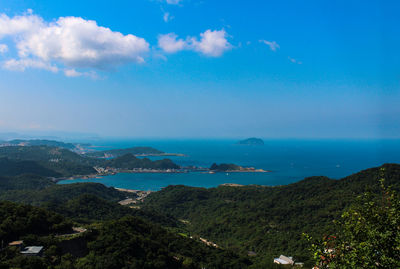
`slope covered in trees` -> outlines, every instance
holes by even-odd
[[[8,146],[6,147],[0,147],[0,157],[7,158],[11,160],[22,161],[28,161],[35,162],[39,165],[49,170],[51,170],[58,175],[67,176],[92,174],[96,172],[93,167],[101,163],[97,160],[92,158],[86,158],[67,149],[45,146]],[[47,176],[44,174],[38,174],[40,175]]]
[[[28,190],[30,191],[42,189],[49,186],[54,185],[54,182],[46,178],[34,175],[26,174],[22,175],[13,177],[6,177],[0,176],[0,197],[7,192],[17,191],[23,191]]]
[[[133,147],[129,148],[121,149],[116,149],[101,151],[96,151],[87,153],[86,156],[95,157],[107,157],[105,156],[114,157],[118,157],[126,154],[141,155],[156,155],[163,154],[164,152],[151,147]]]
[[[60,236],[61,233],[71,233],[72,223],[60,215],[38,208],[6,202],[0,202],[0,239],[6,244],[12,240],[23,239],[27,244],[31,244],[44,246],[44,254],[40,257],[22,256],[16,248],[10,247],[0,248],[0,268],[135,268],[244,268],[251,263],[248,259],[226,250],[209,247],[199,241],[168,231],[160,226],[129,214],[129,208],[119,206],[122,210],[126,210],[125,215],[116,219],[103,222],[89,222],[87,226],[88,230],[81,234]],[[89,203],[93,200],[89,197],[85,197],[77,202],[89,202],[88,210],[94,210],[97,206]],[[85,213],[84,206],[78,209]],[[101,199],[94,202],[102,203]],[[96,212],[100,215],[104,212]]]
[[[4,158],[0,158],[0,175],[5,176],[15,176],[25,174],[34,174],[47,177],[56,177],[61,175],[56,172],[41,165],[34,161],[20,160],[12,160],[2,157]]]
[[[334,233],[317,240],[313,239],[308,235],[304,235],[310,242],[310,247],[317,266],[322,269],[325,268],[400,268],[400,196],[390,188],[385,186],[385,180],[381,179],[381,192],[377,194],[371,192],[367,192],[357,197],[356,201],[342,214],[341,218],[337,220]],[[384,174],[384,168],[381,173]]]
[[[22,139],[16,139],[5,142],[2,143],[5,144],[16,146],[20,145],[29,146],[46,146],[63,148],[67,149],[72,150],[76,148],[76,144],[70,143],[66,143],[58,141],[53,140],[37,139],[26,140]],[[2,144],[1,140],[0,144]]]
[[[39,175],[45,177],[66,177],[80,175],[88,175],[97,173],[94,166],[105,167],[109,167],[119,169],[156,169],[161,170],[181,168],[169,159],[155,160],[153,161],[147,158],[136,158],[133,154],[129,153],[109,160],[89,157],[80,155],[67,149],[55,147],[43,146],[7,146],[5,147],[0,147],[0,175],[10,175],[12,176],[27,173]]]
[[[62,233],[71,231],[72,223],[60,215],[38,208],[27,205],[16,204],[11,202],[0,201],[0,242],[8,242],[19,239],[21,237],[29,234],[40,235],[45,235],[53,233]]]
[[[22,238],[31,244],[39,244],[45,246],[46,251],[43,257],[23,257],[10,248],[0,251],[0,267],[37,268],[61,266],[58,268],[83,268],[103,264],[105,268],[178,268],[274,268],[272,264],[273,258],[283,254],[294,256],[295,260],[312,264],[308,242],[302,239],[301,235],[304,231],[315,238],[320,238],[325,234],[330,234],[336,230],[332,221],[339,218],[343,211],[353,204],[356,196],[366,191],[373,193],[379,192],[380,168],[371,168],[339,180],[334,180],[324,177],[311,177],[290,185],[273,187],[255,186],[231,187],[226,185],[210,189],[181,186],[170,186],[148,196],[144,203],[135,205],[141,209],[122,206],[116,203],[129,195],[97,183],[88,183],[57,185],[48,179],[34,175],[26,175],[0,177],[0,200],[7,200],[40,206],[42,209],[11,204],[15,207],[26,208],[22,210],[8,209],[10,203],[4,207],[8,214],[0,214],[8,220],[2,233],[8,240]],[[385,184],[400,190],[400,165],[385,164]],[[71,226],[73,221],[77,225],[85,225],[88,231],[67,242],[61,238],[52,236]],[[199,241],[200,236],[215,243],[221,248],[210,247]],[[253,251],[258,255],[248,258],[244,258],[248,251]],[[39,230],[31,227],[30,223],[40,226]],[[14,229],[11,225],[15,220],[18,224]],[[73,253],[72,249],[77,249],[80,254]],[[41,223],[40,219],[49,221]]]
[[[138,168],[147,169],[157,169],[161,170],[170,169],[177,169],[181,168],[169,159],[167,159],[157,160],[153,161],[147,158],[138,158],[131,154],[126,154],[107,161],[105,165],[112,167],[126,169],[134,169]]]
[[[379,168],[372,168],[339,180],[334,180],[324,177],[311,177],[290,185],[273,187],[250,186],[236,187],[221,186],[217,188],[206,189],[182,186],[170,186],[158,192],[153,193],[145,200],[145,208],[150,208],[170,215],[178,219],[188,220],[187,230],[211,240],[224,247],[236,249],[244,253],[250,250],[258,253],[261,260],[263,256],[272,261],[272,257],[284,253],[305,262],[310,259],[307,244],[301,237],[303,232],[318,236],[329,233],[333,228],[332,221],[340,216],[342,211],[354,202],[356,196],[368,190],[376,192],[379,188]],[[400,190],[400,165],[392,164],[385,164],[385,172],[386,183]]]
[[[76,183],[74,184],[58,185],[54,184],[47,186],[43,186],[46,188],[34,189],[21,189],[4,192],[0,195],[0,199],[35,205],[41,205],[53,203],[57,204],[61,204],[67,201],[78,197],[84,194],[89,194],[94,195],[106,200],[116,202],[126,198],[127,195],[111,187],[107,187],[98,183]]]

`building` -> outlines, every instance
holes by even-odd
[[[283,255],[280,255],[280,257],[274,259],[274,263],[278,264],[287,265],[293,265],[294,263],[293,258],[291,257],[287,257]]]
[[[26,247],[22,250],[21,249],[20,253],[27,256],[39,256],[41,255],[43,250],[43,246],[30,246]]]
[[[23,245],[23,241],[21,240],[17,240],[19,241],[14,241],[9,243],[8,246],[11,246],[16,247],[22,249]]]

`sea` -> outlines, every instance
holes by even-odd
[[[260,185],[273,186],[290,184],[311,176],[326,176],[333,179],[339,179],[368,168],[380,166],[385,163],[400,163],[400,139],[387,139],[383,140],[375,139],[352,140],[346,139],[303,140],[299,139],[264,139],[264,145],[237,145],[237,140],[227,139],[202,140],[194,139],[112,139],[106,140],[85,141],[94,145],[96,150],[101,150],[132,147],[137,146],[149,146],[168,153],[181,153],[186,156],[174,156],[168,157],[181,166],[192,166],[209,167],[214,163],[233,163],[238,165],[271,171],[266,173],[217,173],[213,174],[197,172],[183,173],[123,173],[92,179],[85,179],[63,180],[58,184],[67,184],[81,182],[97,182],[109,186],[128,189],[157,191],[169,185],[183,185],[210,188],[226,183],[232,183],[244,185]],[[158,159],[161,157],[151,157],[151,159]]]

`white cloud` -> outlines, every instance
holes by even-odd
[[[164,12],[163,17],[164,22],[168,22],[174,19],[174,16],[171,16],[169,12]]]
[[[82,76],[82,73],[77,71],[74,69],[66,69],[65,68],[64,73],[67,77],[77,77]]]
[[[298,64],[302,64],[302,62],[290,57],[287,58],[293,63]]]
[[[275,51],[280,48],[279,44],[276,44],[278,43],[274,41],[260,40],[259,41],[259,42],[263,43],[269,46],[272,51]]]
[[[5,44],[0,44],[0,54],[3,54],[7,52],[8,50],[8,46]]]
[[[54,66],[54,64],[59,64],[73,68],[80,68],[84,67],[88,68],[105,69],[127,63],[142,63],[144,60],[144,55],[149,49],[149,45],[144,39],[131,34],[124,35],[121,33],[110,30],[109,28],[98,26],[96,22],[78,17],[61,17],[53,22],[46,22],[40,17],[29,13],[22,16],[16,16],[11,18],[4,14],[0,14],[0,39],[5,36],[11,36],[15,42],[18,53],[20,59],[14,59],[3,65],[7,67],[12,66],[18,66],[22,70],[28,67],[47,69],[43,66]]]
[[[37,16],[31,14],[20,16],[16,16],[12,18],[9,17],[5,14],[0,14],[0,38],[4,36],[11,35],[11,36],[15,35],[26,34],[30,32],[34,32],[39,30],[40,28],[44,27],[43,19]]]
[[[3,68],[14,71],[23,71],[27,68],[32,68],[41,69],[53,72],[55,73],[58,72],[58,67],[48,62],[27,58],[23,59],[11,59],[4,62],[3,63]]]
[[[64,72],[65,76],[70,77],[79,77],[83,76],[88,77],[95,79],[99,78],[97,77],[99,76],[95,73],[97,72],[81,72],[77,71],[74,69],[65,69]]]
[[[176,34],[174,33],[170,33],[163,35],[159,35],[158,40],[158,46],[163,50],[168,53],[173,53],[186,49],[188,46],[187,42],[181,39],[176,39],[178,38]]]
[[[232,48],[232,46],[227,39],[227,33],[223,30],[206,30],[205,32],[200,34],[200,40],[194,37],[187,37],[186,40],[178,39],[177,35],[173,33],[166,34],[164,35],[160,35],[158,39],[158,44],[161,49],[168,53],[173,53],[184,50],[193,50],[201,53],[207,56],[212,57],[217,57],[221,56],[224,52]]]
[[[224,29],[219,31],[217,30],[214,31],[208,30],[200,34],[201,38],[199,42],[197,39],[191,39],[195,50],[200,52],[207,56],[216,57],[221,56],[224,52],[232,47],[230,43],[228,42],[227,38],[227,34]]]
[[[166,0],[167,5],[168,4],[177,5],[184,0]]]

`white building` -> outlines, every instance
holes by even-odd
[[[293,265],[294,263],[293,258],[291,257],[287,257],[283,255],[280,255],[280,257],[274,259],[274,263],[285,265]]]

